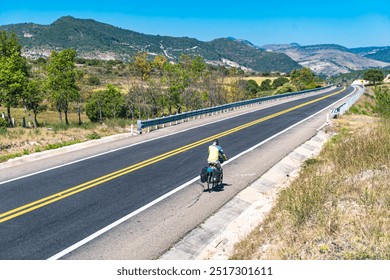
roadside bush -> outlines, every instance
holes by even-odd
[[[294,85],[291,83],[285,83],[284,85],[279,87],[275,90],[274,94],[281,94],[290,92],[294,92],[298,91],[298,88]]]
[[[273,88],[278,89],[276,88],[280,87],[289,82],[289,79],[284,77],[280,77],[276,79],[275,79],[272,84]]]
[[[100,85],[101,83],[99,78],[95,76],[90,76],[92,77],[88,77],[87,82],[87,84],[93,86]]]
[[[375,87],[374,90],[375,99],[376,103],[376,107],[375,108],[377,113],[384,117],[389,118],[390,118],[390,93],[388,88],[382,87]]]
[[[107,118],[119,118],[124,116],[124,99],[122,95],[119,90],[115,87],[109,83],[106,90],[100,91],[93,93],[89,99],[86,104],[86,113],[89,119],[93,122],[101,122]]]
[[[94,132],[88,135],[87,136],[88,139],[93,140],[100,139],[101,137],[98,133]]]

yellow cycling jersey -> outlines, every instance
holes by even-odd
[[[209,154],[208,158],[208,162],[215,162],[219,160],[219,149],[218,147],[214,145],[210,145],[208,150]]]

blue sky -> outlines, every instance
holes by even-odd
[[[257,45],[287,43],[296,42],[302,45],[333,43],[349,47],[380,46],[390,45],[390,0],[333,0],[311,1],[304,0],[298,1],[288,0],[246,0],[228,1],[194,0],[190,1],[120,0],[93,1],[87,0],[48,1],[44,0],[22,1],[0,0],[0,25],[15,23],[33,22],[40,24],[49,24],[62,16],[69,15],[79,18],[90,18],[119,27],[147,34],[175,36],[180,37],[185,36],[194,38],[204,41],[208,41],[218,38],[231,36],[237,38],[246,39]]]

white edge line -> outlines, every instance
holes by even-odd
[[[166,198],[185,188],[195,182],[200,178],[197,176],[184,184],[149,203],[114,222],[80,241],[69,247],[49,258],[46,260],[56,260],[75,250],[96,238],[129,219],[160,202]],[[293,125],[274,135],[254,146],[233,157],[221,165],[224,165],[233,161],[247,153],[252,151],[257,148],[298,125],[319,114],[326,110],[335,104],[355,93],[356,87],[355,90],[350,94],[326,107],[325,108]]]
[[[187,182],[179,187],[167,193],[155,200],[134,211],[120,219],[105,227],[91,235],[69,247],[66,249],[47,259],[49,260],[56,260],[87,243],[92,240],[103,234],[113,228],[131,218],[156,204],[184,188],[190,185],[200,178],[196,177],[191,180]]]

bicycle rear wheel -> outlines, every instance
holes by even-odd
[[[212,173],[209,173],[207,179],[207,189],[210,194],[215,185],[215,183],[213,178]]]

